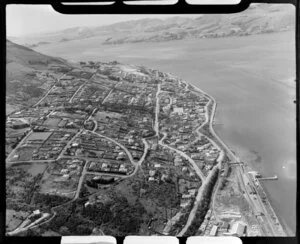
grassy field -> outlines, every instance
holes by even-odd
[[[35,147],[31,147],[25,146],[26,147],[21,147],[16,149],[15,154],[19,156],[18,158],[12,158],[12,161],[30,161],[32,158],[33,152],[36,148]]]
[[[112,112],[97,112],[95,116],[96,120],[99,119],[106,119],[104,118],[108,117],[112,119],[115,119],[113,118],[119,119],[123,117],[123,115],[118,113]]]
[[[43,140],[43,141],[47,140],[52,133],[53,132],[35,132],[31,134],[27,139],[28,140]]]
[[[56,128],[57,126],[61,120],[62,119],[56,118],[49,118],[42,124],[46,126],[54,127]]]
[[[6,231],[11,231],[17,228],[26,218],[31,213],[22,211],[17,211],[9,209],[6,212]]]

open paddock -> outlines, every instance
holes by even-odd
[[[27,146],[23,147],[16,149],[15,154],[9,159],[14,162],[17,161],[28,161],[32,160],[33,151],[37,148],[33,147],[32,147]],[[13,157],[16,156],[18,157]]]
[[[43,140],[43,141],[47,140],[52,133],[53,132],[35,132],[31,134],[27,139],[27,141],[32,140]]]
[[[43,124],[44,126],[57,127],[59,123],[61,120],[60,118],[48,118]]]
[[[22,211],[16,211],[11,209],[7,209],[6,212],[6,231],[12,231],[18,227],[27,217],[31,213]]]

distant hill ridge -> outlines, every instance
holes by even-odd
[[[49,43],[54,43],[71,41],[94,37],[103,37],[102,44],[118,44],[140,42],[156,42],[185,39],[190,38],[217,38],[231,36],[242,36],[265,33],[278,32],[292,30],[295,28],[295,8],[293,5],[281,4],[252,4],[248,9],[242,12],[233,14],[214,14],[202,15],[196,18],[186,17],[174,17],[165,19],[149,18],[121,22],[105,26],[95,27],[79,27],[69,28],[65,30],[13,39],[19,43],[28,43],[29,46],[35,47],[38,45],[45,45]]]

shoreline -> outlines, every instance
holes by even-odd
[[[278,214],[279,211],[273,207],[272,198],[271,200],[270,195],[267,189],[264,185],[265,184],[261,183],[260,184],[266,195],[271,207],[273,212],[275,213],[276,217],[278,220],[281,226],[285,233],[288,237],[295,237],[296,235],[296,234],[290,227],[286,222],[283,217]]]
[[[263,181],[258,183],[260,183],[260,186],[263,190],[267,197],[267,199],[274,213],[286,235],[290,237],[291,236],[292,237],[296,235],[296,234],[292,229],[287,223],[283,217],[279,214],[279,210],[277,209],[273,203],[270,193],[268,191],[267,187],[265,186]],[[251,171],[260,171],[253,161],[251,160],[243,160],[243,162],[247,162],[245,164],[245,168],[248,168],[250,172]],[[244,153],[240,152],[240,149],[235,148],[234,153],[234,154],[239,155],[243,154]]]
[[[285,221],[282,216],[279,215],[278,211],[275,211],[273,206],[272,201],[266,188],[260,181],[259,183],[264,193],[267,197],[267,204],[271,211],[274,215],[280,225],[279,228],[281,228],[286,236],[295,236],[295,234],[290,228]],[[219,142],[220,143],[226,145],[228,149],[232,152],[225,142],[220,138],[214,130],[213,126],[213,122],[215,117],[217,104],[216,100],[212,96],[205,92],[200,88],[199,88],[193,84],[192,84],[187,81],[183,80],[184,83],[191,86],[191,87],[208,97],[213,103],[213,107],[208,121],[211,132]],[[253,169],[254,168],[251,162],[246,162],[245,168],[246,167]],[[226,152],[226,147],[225,150]]]

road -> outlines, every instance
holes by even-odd
[[[72,96],[68,102],[68,103],[72,103],[72,102],[74,98],[78,93],[88,82],[88,80],[85,82],[83,82],[85,83],[81,85]]]
[[[142,141],[144,145],[144,150],[143,154],[141,158],[138,162],[138,165],[141,166],[141,165],[145,159],[147,155],[149,149],[149,145],[146,140],[147,139],[142,138]]]
[[[195,202],[194,203],[193,208],[190,213],[189,216],[188,220],[186,224],[182,230],[178,235],[181,236],[185,233],[191,224],[194,219],[196,212],[198,208],[199,204],[203,198],[203,193],[205,188],[211,179],[211,177],[213,173],[214,168],[210,173],[207,178],[206,178],[193,159],[192,159],[185,153],[179,150],[169,146],[163,143],[164,138],[168,135],[164,131],[163,136],[163,137],[159,142],[160,145],[167,148],[172,151],[174,151],[189,161],[189,162],[193,167],[195,171],[201,180],[202,184],[198,191]],[[155,125],[154,129],[156,132],[157,137],[159,134],[159,127],[158,114],[160,109],[159,108],[159,98],[158,96],[160,92],[160,85],[158,85],[158,91],[156,95],[156,99],[155,120]],[[202,135],[199,131],[208,120],[208,116],[206,116],[206,121],[196,129],[198,135]],[[219,163],[216,167],[220,167],[221,161]]]
[[[93,131],[89,131],[89,132],[98,136],[106,139],[114,143],[124,150],[126,153],[130,161],[134,166],[135,168],[133,172],[131,174],[127,175],[115,174],[111,173],[95,172],[87,171],[86,166],[87,168],[87,162],[83,168],[80,179],[79,180],[78,185],[74,199],[78,199],[80,191],[84,178],[86,174],[99,175],[99,176],[108,175],[121,178],[128,178],[134,176],[138,170],[142,163],[144,161],[149,149],[149,146],[145,139],[142,139],[144,144],[144,152],[140,160],[137,162],[133,159],[131,154],[126,147],[119,143],[115,140],[106,136],[105,136]]]
[[[211,139],[201,133],[200,132],[201,128],[207,123],[209,123],[209,128],[212,133],[215,134],[212,126],[213,118],[215,114],[216,104],[215,100],[209,96],[201,90],[195,87],[196,89],[202,93],[210,98],[210,101],[206,104],[205,109],[205,116],[206,120],[205,121],[201,126],[196,129],[197,134],[200,135],[205,136],[210,142],[211,143],[220,150],[220,154],[217,160],[218,164],[211,170],[207,178],[206,179],[204,178],[201,186],[196,197],[196,202],[195,200],[193,208],[191,211],[187,222],[183,229],[179,232],[178,236],[183,236],[193,222],[196,213],[200,203],[203,199],[203,190],[207,185],[209,183],[214,172],[217,168],[221,169],[221,164],[225,155],[225,154],[222,148],[217,145],[214,140]],[[212,101],[214,104],[212,112],[213,113],[209,116],[208,106]],[[217,187],[214,191],[212,197],[214,198],[218,188],[218,184],[217,182]],[[184,83],[186,84],[185,88],[187,89],[188,85],[185,81]],[[218,139],[220,138],[216,137],[214,137]]]
[[[84,129],[80,129],[68,142],[62,150],[57,158],[57,160],[58,160],[63,157],[63,156],[66,151],[70,146],[73,141],[82,133]]]
[[[9,166],[18,164],[29,163],[47,163],[57,161],[54,159],[52,160],[32,160],[22,161],[10,162],[6,162],[6,165]]]
[[[193,207],[189,215],[188,221],[178,235],[180,236],[184,235],[192,223],[200,203],[203,199],[203,194],[204,190],[210,181],[214,171],[217,168],[221,169],[221,163],[223,159],[225,150],[232,163],[241,163],[240,159],[234,155],[232,151],[227,146],[219,137],[215,132],[212,125],[215,114],[217,104],[214,98],[205,93],[197,87],[193,87],[208,97],[209,101],[205,107],[205,122],[200,125],[196,130],[198,136],[202,135],[209,139],[210,142],[221,151],[220,155],[218,159],[218,164],[210,172],[206,178],[193,159],[189,157],[186,153],[163,143],[164,138],[167,136],[167,133],[163,132],[163,138],[158,143],[162,146],[180,155],[187,160],[193,167],[198,176],[202,180],[202,184],[198,191]],[[109,174],[122,178],[132,177],[137,171],[145,159],[150,146],[145,139],[142,139],[144,146],[144,152],[141,158],[138,162],[134,160],[131,154],[127,148],[115,140],[111,138],[96,132],[97,126],[97,121],[93,119],[95,126],[93,130],[88,132],[106,139],[117,145],[125,151],[130,161],[135,168],[131,175],[119,175]],[[245,192],[245,196],[247,200],[254,209],[260,208],[265,215],[265,218],[273,234],[276,235],[276,231],[274,229],[272,223],[273,223],[261,199],[257,195],[258,201],[254,202],[253,198],[249,193],[243,178],[243,173],[247,178],[248,176],[244,173],[243,166],[238,165],[237,169],[239,180]],[[161,92],[161,86],[159,83],[157,87],[156,98],[155,116],[154,129],[158,138],[159,138],[159,113],[160,111],[159,96]],[[81,176],[78,182],[78,186],[73,201],[78,198],[85,174],[102,175],[108,175],[104,173],[90,172],[86,171],[87,164],[85,164],[83,168]],[[81,129],[72,138],[63,149],[57,159],[62,158],[64,153],[77,136],[78,137],[85,129]],[[209,122],[209,129],[215,140],[204,135],[200,131],[203,126]],[[31,130],[21,141],[15,149],[11,152],[7,158],[8,162],[10,158],[14,154],[19,145],[22,145],[32,132]],[[34,106],[38,105],[45,99],[55,86],[55,83],[48,91]],[[219,180],[212,195],[212,201],[213,203],[219,187]],[[118,83],[109,91],[109,92],[102,101],[102,105],[111,94]],[[70,102],[88,81],[79,87],[69,101]],[[213,103],[211,114],[209,116],[208,105]],[[34,160],[25,162],[48,162],[51,160],[42,160],[32,161]],[[88,118],[88,120],[92,118],[92,116],[97,109],[96,107]],[[58,82],[64,75],[63,75],[56,81]],[[9,162],[10,163],[21,163],[20,161],[18,162]],[[188,84],[186,83],[186,89],[188,89]],[[172,103],[171,98],[169,103]]]
[[[82,170],[80,179],[79,179],[77,188],[74,199],[77,199],[79,196],[82,184],[82,183],[87,172],[86,173],[87,162],[85,162],[85,164]]]
[[[203,196],[203,190],[209,182],[213,173],[213,169],[210,173],[207,178],[206,178],[193,159],[192,159],[185,153],[179,150],[169,146],[163,143],[164,138],[168,135],[164,131],[163,136],[163,137],[159,142],[160,145],[167,148],[172,151],[174,151],[189,161],[189,162],[193,167],[195,171],[201,180],[202,184],[199,189],[192,209],[189,215],[188,221],[182,230],[178,235],[184,235],[184,234],[187,230],[191,224],[194,218],[200,202],[202,200]],[[158,136],[159,134],[159,123],[158,119],[159,115],[159,101],[160,85],[158,85],[158,90],[156,96],[155,122],[154,130],[156,131],[156,135]],[[198,135],[203,135],[198,131],[208,122],[209,118],[207,114],[208,112],[206,108],[206,121],[199,126],[196,130],[196,131]],[[220,167],[221,163],[221,159],[216,167],[213,168]],[[216,148],[218,148],[222,151],[219,147]],[[215,143],[212,144],[216,145]]]
[[[105,97],[102,102],[103,105],[111,94],[118,83],[109,91],[109,92]]]
[[[7,235],[11,236],[27,230],[33,227],[44,219],[50,216],[50,214],[48,213],[43,213],[41,217],[30,224],[28,226],[24,227],[24,226],[26,223],[28,219],[28,218],[32,216],[32,214],[27,217],[21,224],[19,227],[18,227],[13,231],[7,233]]]
[[[144,153],[142,157],[137,163],[137,165],[135,165],[135,169],[134,170],[131,174],[127,175],[118,174],[102,172],[97,172],[87,171],[87,162],[83,168],[80,179],[79,180],[78,185],[74,199],[77,199],[79,196],[80,191],[85,175],[89,175],[102,176],[109,176],[116,177],[124,179],[134,176],[144,160],[149,148],[148,144],[146,144],[145,147]]]
[[[33,107],[35,107],[39,105],[49,94],[54,88],[56,83],[58,83],[62,77],[63,78],[65,75],[64,73],[62,76],[57,79],[57,81],[55,81],[53,85],[48,91],[37,103],[32,106]]]
[[[15,149],[11,151],[11,152],[7,157],[6,162],[9,163],[19,163],[23,161],[14,162],[10,162],[10,157],[15,154],[16,151],[19,146],[23,144],[28,137],[34,132],[31,130],[18,144],[15,148]],[[58,78],[54,83],[53,85],[48,91],[36,104],[32,105],[32,107],[36,107],[38,105],[45,99],[55,86],[55,84],[59,82],[65,75],[64,73],[63,75]],[[51,114],[51,112],[46,116],[48,119]],[[32,162],[30,161],[25,161],[28,162]],[[48,161],[50,160],[45,160]]]
[[[73,103],[72,102],[74,98],[83,87],[95,77],[96,73],[96,71],[92,76],[81,85],[76,91],[71,98],[70,97],[69,103]]]
[[[199,177],[202,181],[202,183],[205,179],[206,178],[193,159],[192,159],[185,153],[179,150],[169,146],[165,144],[161,141],[159,141],[159,144],[164,147],[168,148],[170,150],[175,152],[180,155],[184,158],[189,161],[189,162],[193,167],[195,171]],[[165,134],[164,132],[163,134]]]
[[[199,190],[198,191],[195,202],[189,216],[186,224],[182,230],[178,233],[178,236],[184,236],[184,235],[192,223],[194,219],[200,203],[204,200],[204,190],[210,182],[215,170],[220,167],[217,164],[210,172],[206,179],[202,184]]]
[[[156,96],[156,102],[155,113],[155,117],[154,130],[156,133],[156,135],[159,139],[159,117],[158,119],[160,109],[159,100],[159,95],[161,92],[161,86],[162,85],[158,84]]]
[[[54,218],[56,214],[55,209],[76,200],[79,196],[81,187],[86,174],[99,175],[109,175],[120,178],[127,178],[131,177],[136,174],[137,171],[145,159],[149,149],[149,146],[147,142],[144,138],[142,139],[144,146],[144,151],[142,156],[138,162],[135,161],[130,153],[127,148],[113,139],[95,132],[97,128],[97,122],[94,118],[93,120],[92,115],[97,111],[96,107],[85,121],[90,120],[91,118],[95,124],[93,131],[88,131],[83,128],[78,131],[68,142],[61,152],[56,160],[35,160],[23,161],[11,162],[10,159],[15,153],[18,147],[23,144],[26,140],[33,132],[32,130],[19,142],[17,147],[8,155],[7,159],[7,163],[12,165],[13,164],[23,163],[52,162],[58,160],[62,158],[75,158],[77,157],[62,156],[65,152],[70,146],[73,141],[84,131],[91,133],[100,137],[104,138],[117,145],[125,151],[130,161],[134,166],[134,170],[131,174],[127,175],[123,175],[110,173],[90,172],[86,170],[87,164],[86,162],[84,166],[80,177],[78,182],[78,186],[74,198],[66,203],[60,205],[52,208],[53,216],[48,220],[46,222],[34,225],[50,215],[48,213],[44,214],[39,220],[32,223],[25,228],[21,227],[27,223],[23,222],[18,228],[13,231],[8,233],[8,235],[14,235],[18,233],[26,230],[29,228],[34,228],[47,222]],[[55,83],[48,91],[34,106],[36,106],[42,102],[45,99],[55,86]],[[82,85],[80,86],[69,101],[70,102],[88,81],[87,81]],[[110,91],[105,97],[102,102],[102,105],[113,91],[118,82]],[[63,75],[56,81],[58,82],[65,75]],[[51,113],[47,115],[48,118]]]
[[[163,138],[158,142],[159,144],[160,145],[167,148],[172,151],[174,151],[179,154],[186,159],[191,163],[195,171],[201,180],[203,181],[205,178],[204,174],[202,172],[197,165],[194,160],[190,158],[187,154],[179,150],[169,146],[163,143],[163,139],[167,136],[167,133],[165,131],[163,134]],[[156,100],[155,117],[154,130],[156,133],[156,135],[159,139],[159,113],[160,109],[159,100],[159,95],[161,92],[161,86],[159,83],[156,95]]]
[[[111,138],[106,136],[93,131],[88,131],[91,133],[98,136],[106,139],[111,142],[112,142],[117,145],[125,151],[131,163],[135,166],[139,165],[138,164],[133,158],[131,154],[126,147],[121,144],[115,140]]]
[[[105,175],[109,175],[118,177],[122,178],[126,178],[131,177],[136,173],[139,166],[141,165],[145,158],[149,148],[149,146],[145,139],[143,139],[143,142],[145,146],[144,148],[144,152],[140,160],[137,162],[133,159],[131,154],[126,147],[121,144],[115,140],[111,138],[98,133],[94,131],[86,131],[88,132],[98,136],[104,138],[117,145],[125,151],[131,163],[134,165],[135,169],[132,174],[128,175],[108,174],[107,173],[93,172],[87,171],[86,168],[87,164],[86,163],[81,174],[78,185],[77,190],[75,195],[75,199],[77,199],[79,195],[83,180],[86,174],[90,174],[102,176]]]
[[[6,161],[8,162],[6,163],[14,163],[12,162],[11,162],[11,158],[14,154],[15,156],[15,153],[19,146],[22,145],[33,132],[32,130],[28,132],[28,133],[18,144],[11,152],[7,157]]]
[[[195,89],[199,91],[204,93],[213,103],[212,113],[211,113],[209,125],[209,129],[212,134],[217,140],[217,141],[220,145],[226,152],[229,158],[232,162],[233,163],[237,164],[237,171],[240,182],[244,189],[245,193],[244,195],[249,203],[253,208],[254,210],[256,209],[258,205],[257,204],[249,192],[243,179],[244,169],[243,163],[241,161],[229,148],[221,139],[215,132],[212,125],[213,123],[213,117],[214,119],[217,104],[214,98],[205,93],[200,89],[194,86],[193,86]],[[257,194],[257,199],[260,205],[260,207],[259,212],[260,212],[264,213],[264,217],[266,222],[269,227],[268,229],[271,229],[272,233],[273,236],[277,236],[277,232],[274,228],[273,220],[272,220],[267,211],[263,203],[261,198]],[[251,181],[246,173],[244,177],[247,177],[250,183]]]
[[[84,166],[80,177],[78,182],[78,186],[74,198],[68,202],[58,206],[54,207],[52,210],[54,214],[51,219],[56,215],[55,208],[60,207],[71,202],[76,200],[79,196],[81,188],[85,175],[87,174],[103,176],[104,175],[108,175],[116,177],[125,179],[131,177],[136,174],[137,171],[140,166],[145,159],[149,149],[149,146],[147,142],[144,138],[142,140],[144,144],[144,151],[142,156],[140,160],[137,162],[133,159],[131,154],[126,147],[121,144],[115,140],[106,136],[100,134],[94,131],[89,131],[82,129],[76,133],[63,149],[57,159],[58,160],[62,158],[76,158],[76,156],[73,157],[69,156],[63,156],[64,153],[74,140],[84,131],[91,133],[98,136],[106,139],[116,144],[117,145],[125,151],[130,161],[134,166],[135,167],[134,171],[130,174],[128,175],[124,175],[109,173],[91,172],[87,171],[86,166],[87,168],[87,164],[86,162]],[[28,226],[25,230],[25,228],[19,228],[8,234],[13,235],[26,230],[28,229]],[[23,161],[26,162],[32,163],[41,162],[51,162],[56,160],[31,160],[29,161]],[[23,143],[32,132],[32,130],[19,144]],[[92,113],[88,118],[87,120],[91,119],[91,117],[96,110],[95,108]],[[36,227],[33,222],[29,227]],[[17,162],[12,162],[12,164],[15,163],[24,163],[21,161]],[[10,155],[13,155],[13,150]],[[42,223],[38,225],[45,224],[43,223]]]

